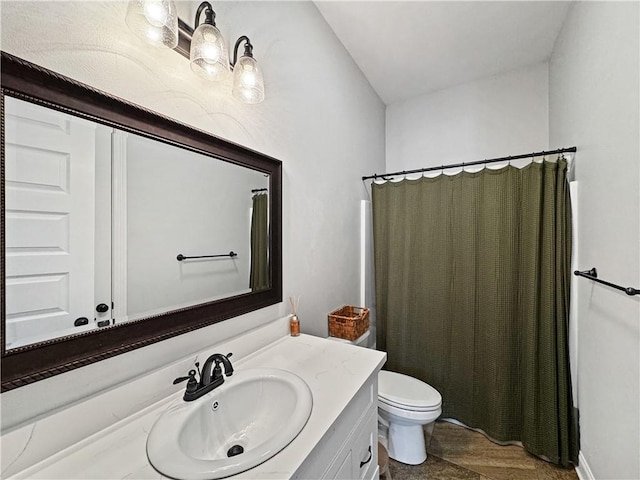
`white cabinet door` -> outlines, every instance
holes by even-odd
[[[72,326],[78,317],[87,317],[92,327],[94,316],[94,282],[95,134],[95,125],[85,120],[5,96],[6,266],[6,318],[7,348],[79,331]]]
[[[339,468],[333,479],[338,480],[353,480],[352,473],[352,453],[353,452],[349,451],[346,456]]]

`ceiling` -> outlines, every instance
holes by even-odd
[[[385,104],[389,104],[434,91],[548,60],[569,8],[571,2],[557,1],[316,1],[316,6]]]

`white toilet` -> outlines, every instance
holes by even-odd
[[[387,443],[387,449],[391,458],[406,464],[415,465],[423,463],[427,457],[426,447],[423,429],[423,425],[432,424],[441,414],[442,397],[438,391],[429,385],[415,378],[395,372],[381,371],[378,376],[378,410],[381,423],[388,428]],[[432,433],[433,425],[428,430],[428,435]]]
[[[442,398],[439,392],[429,385],[415,378],[395,372],[381,371],[378,376],[378,405],[380,436],[388,451],[390,458],[406,464],[415,465],[423,463],[427,457],[423,426],[431,424],[441,415]],[[364,347],[368,347],[370,331],[368,331],[359,338],[352,341],[331,337],[330,339]],[[432,425],[427,427],[429,436],[433,428]]]

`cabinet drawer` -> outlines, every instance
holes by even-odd
[[[352,474],[351,478],[360,480],[370,477],[370,472],[377,467],[377,408],[372,410],[362,423],[359,430],[354,439],[352,446]]]

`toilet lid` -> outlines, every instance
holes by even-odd
[[[415,378],[395,372],[384,371],[380,371],[378,375],[378,396],[384,402],[392,404],[402,405],[416,409],[433,408],[441,407],[442,398],[439,392],[429,385]]]

